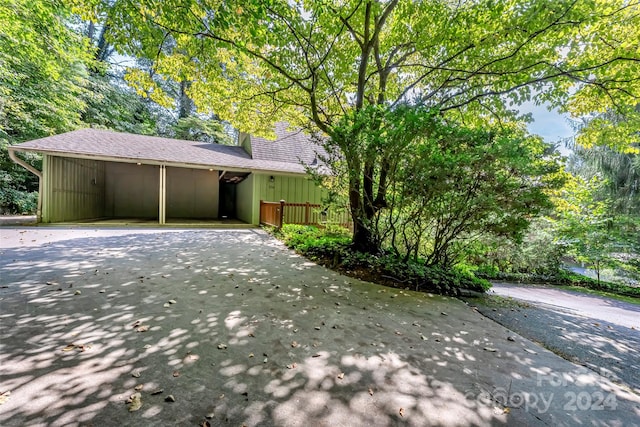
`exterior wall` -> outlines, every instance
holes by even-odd
[[[250,135],[246,133],[240,132],[238,135],[238,141],[240,146],[251,156],[252,156],[252,150],[251,137]]]
[[[293,203],[301,203],[308,202],[314,204],[321,204],[322,200],[325,195],[325,190],[317,186],[314,181],[305,176],[297,176],[252,174],[254,177],[254,196],[252,204],[253,209],[251,223],[258,225],[259,221],[259,210],[260,200],[268,201],[272,202],[282,200]],[[273,176],[273,183],[269,178]],[[238,199],[240,203],[240,195]]]
[[[237,184],[236,201],[236,215],[238,219],[247,223],[258,225],[259,221],[259,200],[255,196],[254,186],[255,174],[249,174],[244,180]]]
[[[283,175],[256,175],[255,182],[258,200],[271,201],[275,201],[284,200],[288,202],[298,203],[307,202],[318,204],[321,203],[324,195],[323,190],[314,183],[314,181],[305,176],[284,176]],[[273,183],[269,178],[273,176]]]
[[[159,206],[159,167],[150,165],[140,165],[128,163],[105,162],[105,205],[104,216],[113,217],[157,218]]]
[[[43,197],[42,222],[63,222],[108,217],[121,218],[131,217],[157,219],[159,214],[159,166],[68,158],[45,155],[43,161]],[[217,218],[219,213],[219,188],[218,171],[170,167],[166,168],[166,206],[167,218],[195,218],[208,219]],[[321,203],[324,192],[305,176],[296,176],[250,173],[236,188],[236,214],[238,219],[251,224],[259,224],[259,200],[276,201]]]
[[[212,219],[218,217],[219,189],[218,170],[211,171],[202,169],[191,169],[185,168],[167,167],[166,172],[166,214],[167,218],[185,218]]]
[[[47,155],[43,156],[43,181],[42,222],[46,223],[92,219],[104,216],[105,172],[105,163],[100,161],[69,158]]]

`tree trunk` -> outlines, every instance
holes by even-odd
[[[354,226],[352,242],[352,248],[356,251],[367,253],[378,253],[380,249],[379,245],[371,229],[371,220],[373,217],[373,211],[367,210],[363,205],[363,199],[361,191],[360,181],[361,177],[352,175],[349,184],[349,198],[352,218]]]
[[[188,90],[192,83],[184,80],[180,82],[179,107],[179,118],[185,118],[190,117],[192,113],[194,108],[193,102],[187,93]]]
[[[366,253],[378,253],[380,249],[379,246],[375,240],[373,234],[368,226],[358,219],[354,218],[354,229],[352,241],[352,248],[356,251]]]
[[[102,28],[99,35],[97,42],[97,49],[95,55],[95,59],[100,62],[105,62],[108,60],[111,53],[106,39],[106,35],[109,29],[109,25],[105,23]]]

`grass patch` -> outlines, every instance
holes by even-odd
[[[383,252],[375,255],[353,251],[351,247],[351,237],[346,229],[334,225],[322,229],[314,226],[290,225],[285,225],[279,230],[272,230],[272,234],[281,240],[289,247],[306,257],[320,264],[352,277],[392,287],[455,296],[459,295],[461,288],[482,293],[490,288],[490,284],[487,280],[479,278],[464,270],[446,270],[436,266],[429,267],[420,262],[410,261],[406,262],[390,252]]]

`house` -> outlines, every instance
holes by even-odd
[[[258,225],[261,200],[276,201],[321,203],[323,192],[307,174],[305,165],[313,167],[319,163],[316,154],[320,148],[304,133],[287,129],[286,123],[277,123],[275,131],[277,139],[272,141],[240,133],[237,145],[232,146],[130,134],[98,129],[83,129],[18,144],[8,148],[11,158],[40,177],[40,192],[37,221],[45,223],[73,222],[112,218],[154,220],[160,224],[180,220],[197,220],[236,219],[245,223]],[[37,152],[43,155],[42,171],[35,170],[15,155],[20,152]]]

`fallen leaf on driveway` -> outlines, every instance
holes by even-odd
[[[294,340],[291,344],[291,347],[294,348],[298,347],[300,345],[295,341]]]
[[[400,408],[399,411],[400,418],[401,417],[405,416],[404,415],[404,408]]]
[[[126,403],[128,403],[129,407],[129,411],[132,412],[139,410],[142,406],[141,394],[138,392],[136,392],[127,399]]]
[[[150,326],[148,325],[142,325],[135,330],[138,332],[145,332],[149,330]]]
[[[67,352],[71,351],[75,349],[79,350],[79,351],[83,352],[91,348],[91,344],[70,344],[68,345],[62,349],[62,351]]]
[[[343,379],[345,375],[344,372],[342,372],[336,377],[339,379]]]
[[[484,347],[484,350],[490,352],[497,352],[497,349],[490,347]]]
[[[211,425],[208,420],[204,420],[198,425],[201,427],[211,427]]]
[[[164,399],[166,403],[167,402],[175,402],[176,400],[174,396],[173,395],[169,395]]]
[[[150,393],[151,395],[155,395],[162,394],[164,390],[161,388],[159,388],[155,390]]]
[[[296,363],[291,363],[293,364],[290,364],[286,366],[288,370],[289,369],[294,369],[298,366],[297,365]]]
[[[527,349],[529,348],[524,348],[524,352],[525,351],[532,354],[537,354],[537,352],[533,350]]]
[[[141,391],[144,387],[143,383],[138,385],[137,384],[134,388],[135,391]]]
[[[374,392],[372,388],[370,388],[369,387],[368,392],[370,395],[371,396],[373,396]]]
[[[141,375],[140,371],[138,370],[132,372],[132,377],[137,378],[139,378]]]
[[[180,372],[176,370],[177,371],[174,371],[172,375],[174,376],[172,377],[178,377],[180,376]]]
[[[217,348],[220,349],[227,349],[227,345],[222,343],[220,344],[218,344]]]

